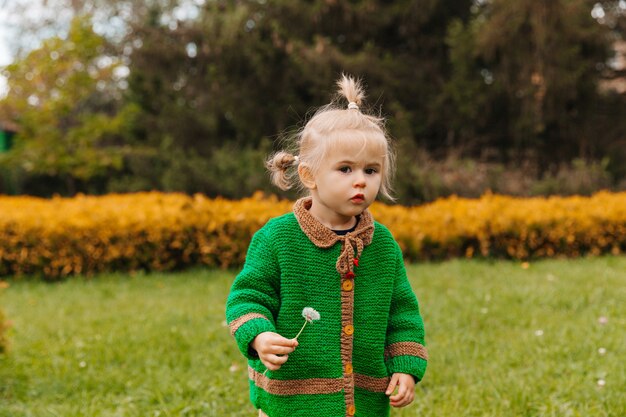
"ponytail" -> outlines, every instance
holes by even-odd
[[[298,164],[298,156],[295,156],[287,152],[281,151],[272,155],[266,162],[266,168],[270,171],[272,183],[283,190],[289,190],[292,186],[292,178],[294,174],[293,172],[289,173],[288,170]]]

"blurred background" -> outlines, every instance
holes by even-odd
[[[358,0],[149,0],[0,0],[0,193],[45,196],[162,190],[241,198],[258,190],[277,193],[270,185],[262,161],[280,143],[279,139],[296,131],[315,108],[328,103],[334,92],[334,82],[343,71],[363,78],[367,86],[369,111],[385,116],[399,156],[395,188],[400,204],[416,204],[452,194],[475,198],[488,191],[519,196],[589,194],[601,189],[626,190],[626,0],[604,1],[574,0]]]

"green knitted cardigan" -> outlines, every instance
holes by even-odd
[[[389,400],[385,393],[391,375],[396,372],[411,374],[419,381],[423,378],[427,363],[427,353],[424,343],[424,329],[417,300],[407,279],[401,251],[387,228],[374,221],[368,210],[361,215],[356,229],[344,236],[338,235],[318,222],[309,212],[310,197],[296,201],[294,212],[272,219],[253,236],[243,268],[233,283],[226,307],[227,322],[242,354],[247,357],[251,402],[270,417],[337,417],[341,416],[380,417],[389,415]],[[278,371],[267,370],[249,344],[259,333],[270,331],[293,339],[304,324],[303,307],[312,307],[320,313],[321,319],[308,324],[298,339],[299,345]]]

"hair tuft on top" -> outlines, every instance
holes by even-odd
[[[341,78],[337,81],[338,91],[339,96],[345,97],[348,103],[355,102],[360,107],[365,97],[365,93],[362,84],[361,80],[345,74],[342,74]]]

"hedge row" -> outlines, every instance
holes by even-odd
[[[39,274],[51,280],[75,274],[88,274],[117,270],[171,270],[193,265],[204,265],[216,267],[239,267],[244,260],[246,248],[253,233],[270,218],[291,211],[292,202],[263,197],[259,194],[244,200],[209,199],[203,196],[151,192],[133,194],[44,199],[28,197],[0,197],[0,276],[27,274]],[[626,252],[626,194],[601,192],[591,197],[545,198],[522,199],[488,194],[478,199],[447,198],[423,206],[413,207],[391,206],[375,203],[371,209],[376,219],[390,228],[400,244],[408,260],[417,260],[480,256],[522,259],[551,256],[577,257],[584,254],[621,253]]]
[[[594,255],[609,253],[616,255],[626,253],[626,192],[616,193],[601,192],[589,197],[558,197],[518,198],[487,194],[478,199],[446,198],[423,206],[411,208],[396,206],[377,206],[373,208],[374,216],[391,229],[402,247],[406,257],[411,260],[439,259],[453,257],[493,257],[524,260],[534,258],[560,256],[567,257],[576,257],[589,254]]]

